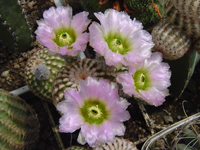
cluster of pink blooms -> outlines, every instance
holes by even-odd
[[[118,73],[117,78],[117,82],[123,86],[123,91],[130,96],[140,99],[151,105],[157,106],[162,105],[165,100],[165,98],[169,93],[168,88],[170,85],[171,72],[167,63],[162,62],[162,55],[158,52],[152,53],[151,49],[154,45],[151,35],[147,31],[143,29],[142,23],[134,19],[132,20],[129,15],[124,12],[119,12],[113,9],[109,9],[102,13],[103,12],[94,13],[100,23],[92,22],[88,18],[88,12],[84,11],[72,16],[72,8],[69,6],[66,7],[62,6],[57,8],[53,7],[43,13],[43,19],[38,21],[38,28],[35,32],[39,41],[48,48],[50,52],[65,55],[77,56],[79,52],[85,50],[88,42],[93,49],[102,56],[103,56],[107,65],[114,66],[119,69],[122,65],[128,68],[127,72]],[[79,92],[69,87],[64,94],[66,100],[61,102],[57,105],[57,109],[63,114],[60,120],[60,124],[59,128],[60,132],[64,132],[71,133],[78,129],[81,129],[78,138],[78,142],[82,144],[88,143],[91,147],[95,147],[102,143],[113,141],[115,136],[120,136],[124,135],[125,127],[122,122],[127,120],[131,117],[126,109],[129,104],[127,101],[119,97],[116,84],[107,82],[109,80],[101,79],[98,81],[89,76],[86,80],[80,80],[79,85]],[[91,22],[89,29],[89,33],[85,32]]]

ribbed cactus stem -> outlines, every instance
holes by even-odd
[[[13,149],[11,150],[31,149],[35,148],[34,144],[35,146],[39,136],[39,131],[40,125],[36,114],[34,111],[25,101],[18,97],[13,95],[2,89],[0,89],[0,149]]]
[[[200,19],[200,15],[199,17],[200,11],[200,2],[195,0],[178,0],[180,1],[174,0],[166,0],[165,3],[165,12],[166,16],[171,24],[173,24],[179,29],[183,32],[189,37],[196,38],[196,39],[200,37],[200,23],[199,25]]]
[[[53,83],[53,89],[52,93],[53,101],[54,105],[63,100],[64,100],[64,91],[68,88],[74,88],[78,90],[79,89],[78,84],[80,79],[84,80],[89,76],[90,76],[97,79],[102,78],[107,79],[111,81],[114,81],[115,79],[115,73],[106,71],[103,71],[99,66],[95,60],[91,59],[83,59],[63,67],[58,72]]]
[[[46,48],[45,48],[36,52],[28,61],[25,69],[26,81],[27,84],[32,92],[33,92],[38,96],[41,98],[50,102],[52,102],[52,84],[56,76],[58,71],[64,66],[68,63],[71,63],[72,59],[76,59],[74,56],[71,60],[70,58],[72,57],[67,57],[67,60],[60,55],[58,54],[52,55],[54,54],[50,54]]]
[[[163,58],[170,60],[175,60],[181,58],[189,49],[191,42],[189,38],[180,30],[175,27],[174,25],[169,23],[168,20],[169,19],[163,19],[155,26],[154,27],[151,34],[152,34],[152,38],[155,45],[153,48],[155,51],[158,51],[162,53],[163,54]]]

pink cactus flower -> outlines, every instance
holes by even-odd
[[[114,141],[115,135],[120,136],[124,135],[125,129],[123,122],[130,118],[130,114],[126,109],[130,103],[123,99],[120,99],[118,95],[118,90],[115,84],[110,84],[108,80],[102,79],[98,81],[91,77],[89,77],[84,80],[80,80],[79,84],[80,92],[72,88],[68,88],[64,93],[66,100],[61,102],[57,104],[57,110],[63,114],[59,121],[60,125],[59,126],[59,132],[71,133],[80,128],[81,129],[78,137],[78,141],[80,144],[84,144],[87,142],[91,147],[95,147],[100,145],[109,141]]]
[[[133,66],[129,66],[129,72],[122,73],[118,73],[117,78],[117,83],[118,81],[121,85],[122,83],[124,93],[128,94],[130,96],[134,95],[133,96],[142,100],[146,102],[151,105],[158,106],[162,105],[165,100],[165,96],[169,95],[168,87],[172,84],[170,83],[171,71],[168,69],[170,68],[168,64],[160,61],[162,61],[162,54],[158,52],[154,52],[151,57],[147,59],[143,62]]]
[[[48,48],[50,52],[54,53],[58,53],[62,55],[67,55],[74,56],[78,55],[80,51],[84,51],[86,47],[87,43],[89,39],[89,34],[85,32],[84,32],[90,22],[90,20],[86,17],[88,16],[88,12],[82,11],[84,12],[79,13],[72,17],[72,9],[69,5],[65,7],[61,6],[56,8],[54,7],[49,8],[49,10],[44,11],[43,16],[44,19],[37,21],[38,25],[38,27],[36,31],[35,32],[37,38],[42,44]]]
[[[151,53],[151,48],[154,46],[151,35],[146,31],[141,29],[143,29],[142,23],[138,21],[135,19],[132,20],[129,16],[129,15],[124,12],[119,12],[113,9],[107,9],[104,14],[100,12],[96,13],[94,13],[97,18],[100,22],[100,24],[96,22],[94,22],[90,25],[89,29],[90,35],[90,45],[94,48],[94,52],[95,51],[104,57],[107,65],[119,66],[119,64],[128,65],[127,62],[132,63],[136,63],[144,61],[145,59],[150,57]]]

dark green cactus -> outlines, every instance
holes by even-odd
[[[86,148],[78,146],[71,146],[66,149],[67,150],[88,150]]]
[[[25,150],[35,149],[36,143],[38,139],[39,135],[39,129],[40,125],[36,114],[32,108],[28,105],[27,105],[25,101],[18,97],[13,95],[2,89],[0,89],[0,149],[5,149],[20,150],[24,149]]]
[[[115,8],[117,4],[118,6],[116,7],[120,7],[117,9],[121,11],[126,11],[130,16],[132,19],[135,18],[143,23],[146,28],[150,27],[154,24],[158,22],[160,19],[164,17],[164,0],[121,0],[81,0],[82,4],[84,7],[84,9],[92,13],[95,12],[100,12],[98,11],[104,12],[106,9],[111,8]],[[156,10],[155,11],[155,6],[158,9]]]
[[[129,9],[133,11],[133,13],[129,13],[129,15],[132,17],[130,18],[135,18],[140,21],[145,25],[143,26],[149,27],[156,23],[162,18],[164,18],[164,0],[125,0],[126,3]]]
[[[82,79],[84,80],[89,76],[99,79],[100,78],[109,79],[110,81],[114,81],[115,79],[115,74],[111,72],[106,72],[101,69],[95,60],[89,59],[82,59],[84,60],[77,61],[69,65],[62,67],[58,72],[54,80],[53,85],[52,98],[53,96],[53,104],[55,105],[59,102],[65,100],[64,96],[64,92],[68,87],[74,88],[78,90],[78,83],[80,79]]]
[[[4,44],[11,50],[15,53],[19,53],[28,50],[32,41],[30,28],[26,21],[25,16],[22,12],[22,8],[20,5],[18,0],[8,0],[10,1],[5,0],[1,0],[0,3],[0,40],[2,40],[3,44]]]
[[[116,1],[115,0],[111,0],[107,2],[106,1],[108,0],[81,0],[81,2],[83,6],[83,8],[87,11],[92,12],[90,13],[96,12],[100,12],[98,11],[104,12],[106,9],[111,8],[112,8],[112,4]],[[101,3],[100,1],[106,2],[103,4],[99,4]]]
[[[27,62],[26,69],[25,67],[26,82],[32,92],[33,92],[38,96],[43,99],[48,100],[46,101],[52,102],[52,96],[51,91],[52,93],[52,84],[57,73],[61,68],[61,67],[66,65],[66,61],[65,60],[61,55],[57,54],[53,55],[54,54],[49,54],[48,50],[45,48],[36,52]]]

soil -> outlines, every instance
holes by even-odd
[[[184,116],[182,104],[184,100],[188,101],[184,103],[184,108],[188,116],[193,114],[199,112],[200,108],[199,97],[200,99],[200,64],[198,63],[195,70],[193,75],[187,87],[180,98],[175,102],[172,96],[168,96],[166,101],[163,105],[159,107],[149,106],[145,106],[146,112],[157,126],[154,131],[156,132],[160,130],[160,127],[165,127],[170,125],[186,117]],[[14,90],[26,85],[24,78],[24,68],[28,59],[39,48],[37,42],[35,42],[35,36],[33,42],[29,50],[18,55],[14,54],[6,47],[0,42],[0,88],[10,91]],[[55,150],[62,149],[55,135],[58,122],[60,116],[53,105],[49,103],[45,102],[36,96],[32,92],[28,92],[20,96],[29,104],[33,107],[38,115],[39,120],[41,125],[41,129],[38,144],[38,150]],[[133,142],[137,145],[138,149],[140,149],[144,141],[151,135],[153,130],[148,127],[140,110],[138,104],[133,98],[127,100],[132,103],[131,104],[128,109],[131,115],[131,119],[125,123],[126,127],[126,132],[124,138],[129,140]],[[24,4],[24,9],[26,10],[27,18],[30,23],[32,30],[33,36],[37,26],[36,21],[43,17],[42,16],[43,11],[54,5],[53,1],[45,0],[27,0]],[[71,145],[79,145],[76,141],[79,131],[77,131],[72,134],[60,134],[62,142],[65,148],[69,147]],[[49,115],[48,111],[49,109],[55,123],[54,125],[52,122],[52,120]],[[90,149],[88,145],[84,147]]]

